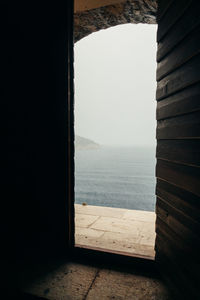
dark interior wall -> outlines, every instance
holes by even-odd
[[[199,275],[200,259],[199,261],[200,245],[200,187],[199,183],[200,173],[200,101],[200,44],[199,40],[200,26],[200,21],[199,17],[200,5],[199,1],[177,0],[168,1],[158,0],[158,46],[157,59],[158,63],[157,72],[157,143],[157,166],[156,170],[157,180],[157,186],[156,190],[157,198],[156,210],[157,214],[156,229],[157,234],[156,241],[156,260],[165,278],[169,284],[177,293],[177,299],[180,294],[182,299],[199,299],[199,286],[200,282]]]
[[[2,76],[1,85],[2,123],[3,127],[2,144],[3,155],[2,156],[3,176],[1,187],[1,191],[6,193],[2,196],[1,219],[1,243],[4,254],[18,257],[40,253],[48,254],[66,250],[68,243],[68,226],[67,222],[68,204],[68,191],[67,186],[69,170],[67,161],[68,153],[67,143],[70,137],[68,123],[69,122],[68,105],[70,95],[69,90],[68,74],[70,70],[68,58],[72,47],[72,6],[71,1],[61,1],[46,5],[27,1],[22,5],[20,1],[8,6],[7,2],[1,5],[1,20],[3,25],[1,39],[1,72]]]

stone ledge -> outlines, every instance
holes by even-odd
[[[134,210],[106,207],[85,205],[87,206],[75,204],[75,244],[90,247],[106,249],[114,251],[119,251],[125,253],[146,256],[152,258],[155,256],[154,248],[155,240],[155,224],[156,214],[153,212]]]
[[[97,31],[118,25],[130,23],[138,24],[136,23],[152,24],[156,24],[157,0],[132,0],[126,1],[112,5],[99,7],[95,9],[74,13],[74,41],[76,42],[90,34]]]

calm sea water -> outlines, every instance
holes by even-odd
[[[107,147],[101,147],[100,149],[94,150],[80,150],[76,151],[75,160],[75,202],[79,204],[85,202],[89,205],[93,205],[131,209],[153,211],[155,210],[155,148],[129,148]]]

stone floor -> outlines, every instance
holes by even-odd
[[[157,279],[128,272],[114,270],[106,268],[101,268],[75,263],[65,263],[47,274],[40,277],[30,284],[30,283],[23,287],[23,292],[42,298],[39,299],[66,300],[108,300],[112,299],[119,300],[170,300],[171,298],[162,282],[158,279]]]
[[[137,255],[154,259],[155,229],[155,213],[153,212],[115,208],[84,205],[75,204],[75,245],[81,247],[88,247],[111,250],[112,251],[121,252],[133,255]]]

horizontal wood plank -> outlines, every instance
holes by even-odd
[[[156,176],[160,179],[168,182],[174,184],[174,185],[192,193],[198,196],[200,196],[200,186],[199,182],[200,174],[200,168],[182,165],[158,159],[157,161],[156,170]]]
[[[163,247],[166,247],[167,252],[170,253],[171,258],[176,258],[174,259],[179,259],[180,263],[182,260],[182,264],[184,264],[184,258],[186,263],[185,266],[190,266],[190,268],[195,269],[195,268],[197,265],[197,261],[191,256],[190,255],[186,256],[182,248],[182,246],[174,244],[171,239],[168,238],[168,235],[158,233],[156,237],[156,243],[157,242],[159,239],[159,242],[163,243]],[[164,250],[163,248],[163,253],[167,253]],[[159,245],[161,247],[158,248],[162,248],[162,245]],[[155,243],[157,244],[156,246],[158,246],[158,245],[159,244]],[[177,258],[177,254],[178,254],[178,258]],[[172,251],[174,252],[171,252]]]
[[[166,13],[171,5],[176,1],[174,0],[170,0],[166,2],[165,0],[158,0],[158,6],[157,17],[157,21],[160,21]]]
[[[162,80],[158,81],[157,85],[156,100],[160,100],[169,96],[187,87],[200,81],[200,74],[199,70],[200,66],[200,55],[198,55],[179,68],[162,79]]]
[[[200,111],[185,115],[183,115],[158,121],[157,123],[157,127],[156,134],[157,139],[199,139],[200,135]]]
[[[192,31],[200,24],[200,20],[199,15],[200,5],[199,1],[193,1],[193,3],[185,12],[175,25],[170,30],[166,36],[159,42],[158,47],[157,55],[157,59],[158,63],[162,59],[176,46]]]
[[[200,168],[200,139],[196,139],[198,140],[158,140],[157,142],[156,157],[159,159],[168,160],[166,161],[176,162],[188,165],[199,166]]]
[[[193,276],[194,271],[195,273],[199,272],[199,268],[197,263],[195,259],[191,256],[189,254],[186,258],[183,252],[182,254],[181,248],[177,248],[170,240],[168,240],[166,236],[162,236],[158,234],[156,238],[157,240],[157,247],[159,247],[165,255],[167,255],[171,257],[171,259],[177,261],[177,263],[183,266],[184,270],[187,270],[185,271],[189,272],[189,276],[192,280]],[[198,281],[198,276],[197,279]]]
[[[156,204],[156,241],[155,246],[156,254],[155,258],[162,274],[166,276],[168,283],[180,293],[183,299],[199,299],[200,233],[200,118],[200,37],[200,20],[199,16],[200,6],[200,1],[192,0],[177,0],[169,3],[163,0],[159,9],[161,17],[158,16],[158,27],[157,38],[158,44],[157,59],[158,63],[157,70],[157,91],[156,95],[157,103],[156,117],[157,121],[157,144],[156,155],[157,159],[156,172],[157,181],[156,190],[157,199]]]
[[[157,206],[156,211],[157,213],[162,219],[164,221],[168,224],[168,226],[173,228],[174,226],[176,233],[178,229],[178,234],[189,237],[189,239],[194,240],[199,240],[199,244],[200,242],[200,238],[199,234],[200,228],[200,219],[197,221],[185,214],[180,210],[176,208],[171,204],[168,203],[167,200],[157,197]]]
[[[156,261],[159,269],[162,270],[162,277],[167,285],[172,294],[172,299],[177,300],[177,299],[186,300],[191,298],[191,296],[193,300],[198,300],[191,294],[190,287],[190,283],[188,282],[184,285],[182,281],[179,278],[178,274],[174,271],[173,266],[173,262],[171,265],[171,262],[168,256],[164,255],[164,254],[160,248],[156,247]],[[184,294],[184,299],[183,297]]]
[[[174,24],[182,15],[189,6],[193,1],[191,0],[182,0],[181,2],[179,1],[174,1],[173,6],[171,4],[168,8],[167,11],[163,17],[159,21],[159,26],[157,34],[157,41],[158,43],[169,30]],[[166,5],[165,8],[166,10]]]
[[[156,195],[161,199],[162,199],[170,205],[174,207],[182,212],[186,215],[199,222],[200,218],[200,204],[199,197],[176,186],[163,180],[157,179],[156,191]]]
[[[194,112],[200,110],[200,84],[196,84],[189,87],[175,94],[164,99],[163,99],[157,103],[156,116],[157,120],[165,119],[171,117],[177,116],[188,113]]]
[[[182,41],[178,45],[175,49],[166,56],[158,63],[157,70],[157,80],[161,80],[162,78],[170,73],[182,65],[196,55],[200,53],[200,39],[198,38],[200,35],[200,26],[198,26],[195,30]]]
[[[187,240],[187,243],[192,246],[192,245],[196,244],[196,246],[200,246],[200,237],[199,239],[197,234],[196,236],[195,233],[190,230],[187,226],[182,224],[177,218],[173,217],[167,209],[163,209],[163,207],[157,206],[156,211],[157,217],[161,219],[162,219],[162,221],[166,223],[169,228],[171,229],[179,236],[184,240]]]
[[[193,258],[198,261],[199,261],[199,249],[197,248],[198,247],[194,248],[194,245],[187,242],[187,240],[182,239],[182,237],[178,235],[159,217],[157,217],[156,224],[156,234],[162,237],[162,236],[169,242],[174,245],[175,249],[176,247],[179,253],[181,251],[183,254],[183,256],[187,257],[187,255],[193,255]]]
[[[188,282],[192,282],[193,288],[198,290],[199,286],[199,280],[198,276],[199,272],[199,267],[195,260],[194,260],[192,256],[184,257],[181,250],[176,248],[170,241],[166,239],[162,236],[158,235],[156,241],[156,247],[159,251],[160,252],[166,256],[170,257],[170,259],[176,263],[176,267],[180,270],[182,276],[184,276],[185,280],[187,280],[187,284],[189,283]],[[196,275],[194,278],[194,274]]]

